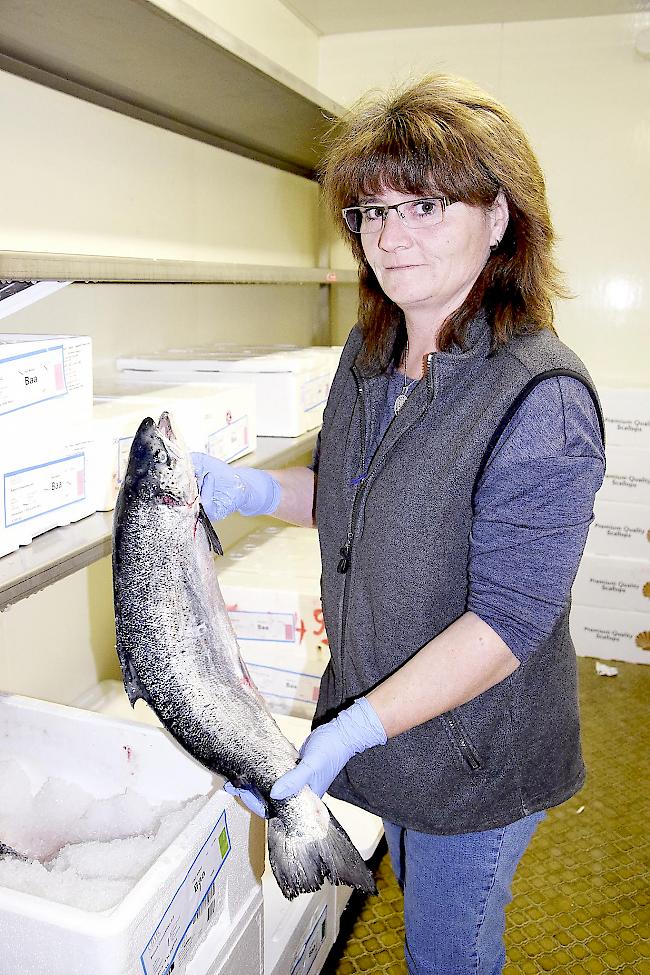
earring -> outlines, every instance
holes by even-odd
[[[493,244],[490,245],[490,249],[491,253],[495,253],[497,250],[501,242],[500,239]]]

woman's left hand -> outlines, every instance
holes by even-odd
[[[338,774],[352,756],[370,747],[386,743],[387,737],[381,721],[367,699],[362,697],[332,720],[317,728],[305,741],[300,751],[301,759],[297,766],[278,779],[271,790],[271,798],[279,800],[295,795],[305,786],[309,786],[318,796],[322,797]]]

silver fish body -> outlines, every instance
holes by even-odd
[[[374,892],[374,882],[357,850],[324,804],[308,787],[290,799],[275,802],[269,795],[275,781],[298,762],[298,753],[279,729],[244,665],[217,580],[212,549],[220,550],[218,540],[202,508],[189,455],[175,435],[166,413],[156,425],[150,417],[143,421],[133,441],[127,471],[115,509],[113,539],[113,573],[118,654],[130,703],[143,697],[177,741],[199,762],[237,785],[252,785],[267,803],[269,858],[280,887],[287,898],[319,888],[325,879]]]

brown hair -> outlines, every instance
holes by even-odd
[[[501,104],[466,79],[436,73],[407,88],[390,93],[366,95],[336,122],[328,134],[320,175],[325,198],[358,263],[360,272],[359,317],[365,340],[366,364],[384,369],[405,343],[404,312],[385,295],[364,256],[359,236],[348,230],[340,210],[387,188],[425,196],[435,190],[454,200],[486,208],[492,205],[500,188],[506,196],[510,220],[500,245],[490,257],[463,304],[446,319],[439,337],[439,349],[449,349],[454,342],[462,348],[467,325],[483,306],[491,326],[494,346],[505,344],[511,336],[553,326],[553,297],[567,296],[552,257],[554,237],[541,168],[523,130]]]

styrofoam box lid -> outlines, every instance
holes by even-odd
[[[368,860],[375,851],[383,835],[383,824],[380,818],[347,802],[337,799],[326,794],[323,800],[341,824],[364,859]],[[311,730],[311,724],[309,720],[282,714],[275,714],[274,717],[283,734],[299,749]]]
[[[91,342],[90,336],[53,333],[38,334],[4,333],[0,333],[0,345],[27,344],[47,345],[53,340],[59,341],[76,342]]]
[[[261,355],[250,355],[238,352],[226,352],[210,349],[208,350],[181,350],[142,357],[122,357],[117,360],[117,369],[129,371],[173,372],[179,370],[187,372],[279,373],[290,373],[303,371],[316,363],[307,356],[308,350],[301,350],[297,352],[278,352]]]
[[[233,382],[228,384],[221,384],[211,387],[199,382],[180,383],[166,380],[164,375],[152,374],[151,380],[146,382],[127,380],[118,380],[109,383],[103,382],[95,383],[95,399],[100,402],[111,400],[126,400],[137,398],[137,402],[156,401],[163,399],[167,401],[175,400],[186,402],[199,401],[208,402],[218,400],[222,402],[229,393],[243,391],[248,395],[248,387],[242,383]]]

